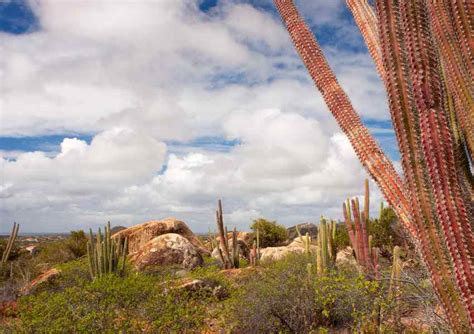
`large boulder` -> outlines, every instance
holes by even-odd
[[[281,246],[279,247],[269,247],[265,248],[260,251],[260,259],[262,262],[266,262],[280,260],[286,256],[291,253],[302,253],[304,252],[304,248],[300,247],[295,247]]]
[[[138,271],[142,270],[151,265],[167,265],[176,264],[181,266],[186,269],[190,269],[203,265],[203,259],[197,248],[186,238],[176,233],[168,233],[159,236],[142,245],[140,250],[130,256],[130,260]]]
[[[302,236],[303,236],[308,232],[310,236],[314,239],[316,239],[318,231],[318,229],[316,225],[311,223],[305,223],[303,224],[298,224],[297,226]],[[292,226],[292,227],[287,228],[288,234],[288,238],[289,240],[293,240],[298,237],[298,232],[297,234],[296,226]]]
[[[169,218],[159,221],[151,221],[147,222],[127,228],[118,232],[111,237],[117,240],[127,237],[128,239],[128,246],[129,254],[132,255],[142,250],[142,249],[148,242],[161,235],[172,233],[180,235],[185,238],[198,249],[201,254],[209,254],[209,251],[186,225],[185,223],[174,218]]]

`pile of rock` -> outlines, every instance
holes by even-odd
[[[203,264],[203,259],[202,255],[210,253],[201,242],[187,226],[185,223],[174,218],[168,218],[160,221],[151,221],[124,229],[120,231],[111,237],[117,240],[128,238],[129,258],[131,262],[137,270],[142,270],[151,265],[166,265],[175,264],[180,265],[186,269],[191,269]]]

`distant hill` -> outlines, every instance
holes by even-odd
[[[115,226],[111,228],[111,235],[113,235],[117,233],[122,230],[126,229],[126,227],[122,226]]]

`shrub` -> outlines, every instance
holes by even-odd
[[[382,209],[379,219],[372,220],[369,225],[369,235],[372,235],[372,245],[375,247],[384,248],[390,250],[392,250],[395,245],[403,245],[403,236],[399,234],[396,230],[396,226],[398,222],[398,219],[395,213],[391,207],[387,207]]]
[[[83,230],[79,230],[77,231],[71,231],[70,236],[65,240],[65,244],[67,248],[71,251],[76,258],[82,257],[82,256],[86,255],[87,251],[87,246],[88,238]]]
[[[355,272],[335,273],[325,276],[309,275],[307,265],[308,259],[305,255],[297,254],[290,254],[289,256],[268,266],[262,270],[259,276],[250,280],[242,288],[239,294],[230,299],[227,310],[229,321],[236,332],[251,333],[275,333],[279,332],[306,333],[317,330],[321,327],[352,327],[357,331],[371,323],[372,315],[378,308],[377,298],[381,290],[378,283],[367,281]]]
[[[112,274],[108,274],[91,281],[69,287],[59,292],[45,291],[34,295],[23,297],[19,300],[18,309],[19,321],[14,325],[13,332],[63,333],[68,332],[73,333],[82,332],[93,333],[116,332],[193,332],[201,327],[206,314],[205,306],[208,301],[201,296],[197,298],[191,298],[180,290],[167,289],[165,284],[152,276],[141,274],[135,274],[122,278]]]
[[[336,228],[335,244],[338,251],[343,249],[350,245],[350,242],[349,237],[345,223],[337,223]]]
[[[287,230],[284,226],[280,225],[275,221],[269,221],[263,218],[258,219],[254,220],[251,229],[256,233],[258,227],[260,239],[260,247],[268,247],[281,245],[285,241],[287,240],[288,236]]]

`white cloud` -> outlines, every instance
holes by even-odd
[[[0,213],[3,221],[18,220],[28,231],[65,230],[100,224],[109,219],[116,224],[130,224],[171,215],[185,219],[196,231],[206,231],[208,226],[214,227],[213,212],[217,197],[223,197],[228,222],[246,228],[250,219],[261,215],[289,224],[308,220],[316,221],[321,213],[340,217],[340,203],[344,197],[361,193],[364,174],[348,142],[339,132],[336,124],[301,64],[282,24],[272,13],[238,1],[222,1],[208,14],[199,11],[196,1],[186,0],[140,1],[65,1],[43,0],[34,3],[42,30],[24,35],[0,34],[2,49],[0,64],[1,91],[0,96],[0,136],[82,133],[95,134],[91,143],[70,136],[62,141],[59,152],[0,151]],[[336,47],[327,50],[330,61],[361,115],[377,119],[387,119],[385,95],[368,56]],[[213,152],[197,147],[184,147],[178,152],[166,153],[166,141],[189,141],[203,136],[220,137],[239,140],[241,144],[223,152]],[[301,8],[313,22],[329,25],[339,21],[343,3],[322,1],[300,2]],[[338,22],[341,30],[355,31]]]

